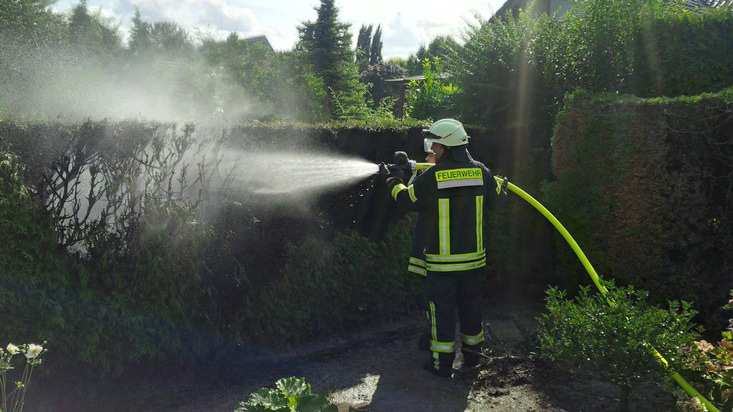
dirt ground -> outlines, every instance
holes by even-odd
[[[328,336],[307,346],[285,352],[257,353],[232,353],[230,361],[212,366],[210,371],[192,373],[174,370],[141,372],[115,384],[92,382],[67,382],[65,387],[42,389],[43,395],[34,397],[25,409],[31,411],[148,411],[165,412],[232,411],[252,393],[263,387],[273,387],[278,378],[294,376],[305,378],[315,393],[325,395],[343,411],[348,411],[349,407],[376,412],[410,411],[432,412],[487,411],[615,411],[619,409],[618,389],[587,374],[570,373],[538,359],[532,352],[531,337],[538,310],[522,302],[486,302],[487,331],[493,338],[480,367],[468,372],[460,372],[462,360],[459,355],[453,367],[458,370],[451,379],[439,378],[423,370],[422,365],[428,355],[417,348],[417,338],[423,327],[418,315],[346,336]],[[638,389],[631,397],[639,411],[675,411],[674,398],[653,386]]]

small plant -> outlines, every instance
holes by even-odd
[[[268,388],[263,388],[255,393],[251,394],[247,402],[240,402],[235,412],[252,412],[271,411],[294,412],[338,412],[338,408],[327,400],[323,395],[312,394],[310,384],[306,383],[304,378],[289,377],[280,379],[276,383],[276,389]],[[350,411],[357,411],[350,407]]]
[[[722,410],[733,410],[733,319],[729,319],[729,324],[725,331],[722,332],[722,339],[715,345],[703,340],[697,341],[695,349],[703,354],[702,373],[703,378],[711,389],[708,391],[708,395],[713,402],[723,406]],[[723,308],[727,310],[733,310],[733,289],[731,295],[732,299]]]
[[[7,345],[6,350],[0,350],[0,388],[2,400],[1,411],[8,412],[19,412],[23,410],[25,400],[26,392],[30,382],[34,368],[42,363],[41,356],[48,350],[43,348],[46,342],[41,345],[33,344],[25,344],[17,346],[11,343]],[[14,369],[12,363],[14,356],[22,353],[26,359],[25,366],[20,380],[14,382],[14,388],[9,393],[7,390],[8,372]]]
[[[689,303],[670,301],[668,310],[646,304],[646,292],[635,291],[632,287],[614,287],[613,283],[603,282],[608,290],[607,294],[591,294],[588,287],[581,288],[579,295],[573,300],[565,300],[565,292],[552,287],[547,293],[547,312],[538,319],[540,325],[539,332],[541,355],[548,360],[572,367],[589,368],[598,373],[601,377],[617,386],[621,391],[621,410],[629,410],[629,396],[634,386],[644,381],[661,378],[665,370],[652,351],[656,350],[667,359],[671,368],[675,370],[687,369],[690,358],[684,354],[687,349],[694,346],[694,341],[699,338],[698,327],[690,321],[695,314]]]

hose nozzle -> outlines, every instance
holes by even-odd
[[[395,163],[389,164],[382,163],[378,172],[378,174],[385,175],[389,174],[400,175],[411,175],[408,184],[412,182],[418,173],[426,170],[433,166],[433,163],[419,163],[414,160],[409,159],[407,155],[404,151],[395,152]]]

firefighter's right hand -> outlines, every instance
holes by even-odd
[[[386,164],[382,162],[382,163],[379,164],[379,169],[377,173],[377,179],[381,182],[385,182],[390,175],[390,172]]]

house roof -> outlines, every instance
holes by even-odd
[[[503,16],[507,14],[511,9],[514,14],[521,8],[525,8],[529,1],[527,0],[507,0],[497,11],[493,16]]]
[[[425,77],[422,75],[416,75],[418,76],[413,76],[401,78],[386,79],[385,82],[387,83],[400,85],[407,84],[414,80],[414,81],[418,81],[425,80]],[[435,75],[436,78],[441,79],[445,79],[450,77],[450,73],[442,72]]]
[[[685,7],[689,9],[693,10],[697,8],[703,8],[708,7],[707,1],[703,0],[686,0],[684,4]]]
[[[413,80],[424,80],[425,78],[424,76],[420,75],[416,76],[413,76],[401,78],[387,79],[386,78],[385,82],[392,83],[408,83]]]
[[[686,7],[693,9],[697,7],[701,8],[708,7],[719,8],[728,5],[733,5],[733,0],[686,0]]]
[[[265,35],[258,35],[260,36],[255,36],[242,39],[246,42],[250,44],[262,44],[269,48],[271,51],[275,51],[266,37]]]

